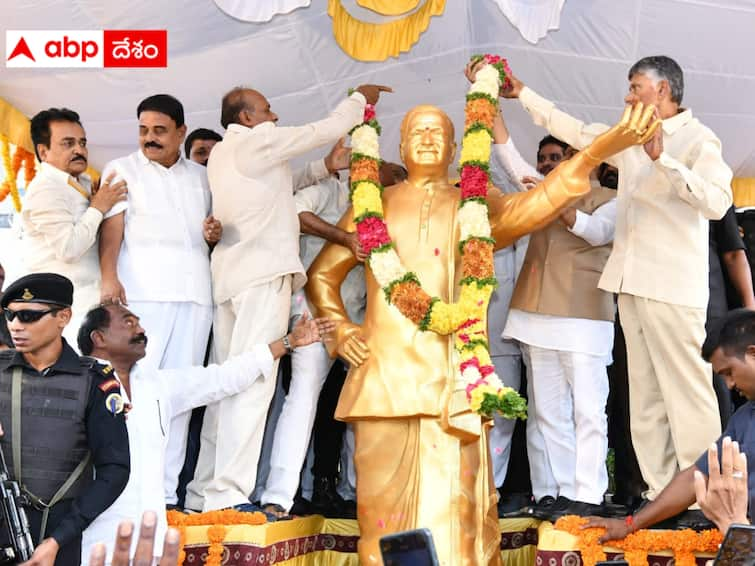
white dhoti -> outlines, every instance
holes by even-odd
[[[186,506],[192,509],[210,511],[247,503],[254,487],[268,409],[275,390],[276,380],[260,377],[249,389],[207,407],[201,435],[200,451],[194,479],[187,487]],[[268,344],[282,337],[287,330],[291,297],[291,275],[286,275],[264,284],[252,287],[218,305],[215,319],[213,348],[216,361],[220,364],[230,356],[250,350],[256,344]],[[271,374],[277,375],[277,361]]]

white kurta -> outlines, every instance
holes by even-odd
[[[238,393],[248,388],[257,378],[270,379],[274,361],[268,345],[257,345],[251,351],[232,358],[223,364],[206,367],[192,367],[181,369],[160,370],[142,363],[136,364],[130,374],[131,399],[125,398],[132,406],[127,416],[127,426],[129,435],[131,472],[127,486],[112,506],[93,521],[83,534],[82,545],[82,565],[88,565],[90,551],[93,544],[103,541],[108,547],[107,556],[112,556],[114,539],[118,524],[124,520],[138,522],[145,511],[156,511],[158,519],[154,552],[160,553],[167,528],[163,479],[168,428],[174,416]],[[136,537],[133,538],[132,555],[136,547]],[[125,388],[121,392],[126,397]]]

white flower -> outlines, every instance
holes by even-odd
[[[381,288],[387,286],[393,281],[400,279],[407,273],[394,249],[392,248],[383,251],[371,254],[369,264],[375,278]]]
[[[487,65],[478,71],[475,82],[470,86],[469,93],[481,92],[488,95],[494,99],[494,100],[498,98],[500,85],[500,78],[497,70],[491,65]]]
[[[469,201],[464,204],[459,211],[458,215],[461,235],[460,236],[462,242],[471,236],[482,237],[491,237],[491,230],[488,215],[488,210],[486,206],[476,201]]]
[[[498,391],[504,386],[496,373],[492,373],[486,376],[486,381]]]
[[[479,370],[475,367],[469,364],[462,373],[462,378],[468,383],[476,383],[481,377]]]
[[[352,149],[355,153],[359,153],[376,159],[380,159],[378,136],[376,131],[372,126],[364,125],[357,128],[352,134]]]

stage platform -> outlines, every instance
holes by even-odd
[[[233,524],[227,525],[218,531],[215,525],[183,526],[185,558],[183,566],[202,566],[207,562],[211,541],[222,542],[222,557],[219,544],[209,563],[220,566],[266,566],[275,564],[289,566],[358,566],[357,545],[359,534],[356,521],[311,516],[261,525]],[[552,524],[531,519],[501,519],[499,523],[502,534],[501,551],[504,566],[581,566],[585,564],[579,550],[579,539],[568,532],[556,530]],[[646,563],[655,566],[704,566],[714,555],[710,553],[687,554],[674,556],[674,551],[653,551],[648,554]],[[682,543],[680,537],[674,536],[680,531],[640,531],[648,534],[655,546],[676,539],[672,544]],[[607,559],[624,558],[623,551],[617,548],[603,547]],[[720,534],[711,532],[702,536],[713,542],[720,541]]]
[[[355,520],[327,519],[319,515],[260,525],[230,525],[226,527],[223,555],[220,563],[224,566],[259,566],[268,565],[303,566],[355,566],[359,564],[357,553],[358,528]],[[508,519],[500,521],[502,534],[501,553],[506,566],[533,566],[536,557],[539,521],[528,519]],[[209,526],[187,526],[185,530],[185,556],[184,566],[199,566],[205,564],[210,544]]]

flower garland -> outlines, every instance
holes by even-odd
[[[673,551],[676,566],[695,566],[695,553],[707,553],[714,554],[723,540],[723,535],[716,529],[698,532],[688,529],[677,531],[655,530],[641,530],[630,534],[621,541],[610,541],[609,546],[623,550],[625,560],[632,566],[647,566],[648,562],[647,557],[650,552]],[[581,554],[584,566],[594,566],[597,562],[606,560],[606,555],[598,540],[605,532],[605,528],[595,528],[581,529],[588,519],[575,516],[567,516],[559,519],[554,526],[557,530],[568,532],[577,538],[577,546]]]
[[[494,241],[491,236],[486,198],[489,184],[489,165],[493,121],[497,113],[498,93],[505,85],[510,72],[505,60],[495,56],[486,55],[475,58],[487,62],[479,71],[466,97],[465,128],[461,153],[461,200],[459,205],[460,249],[462,256],[462,275],[458,303],[446,303],[438,297],[431,297],[422,287],[417,275],[404,267],[396,251],[383,216],[382,189],[379,180],[380,159],[378,138],[380,131],[372,104],[367,106],[363,123],[352,129],[351,186],[350,195],[358,237],[375,278],[383,290],[387,301],[424,331],[429,330],[442,335],[455,334],[454,342],[459,374],[466,384],[467,397],[474,412],[488,417],[497,412],[508,418],[526,418],[526,401],[512,388],[504,387],[496,374],[490,357],[485,323],[489,300],[496,284],[493,261]]]
[[[32,153],[19,146],[17,146],[12,158],[10,151],[10,142],[7,136],[0,134],[0,156],[3,162],[3,166],[5,173],[5,178],[0,188],[0,201],[4,200],[9,193],[13,201],[14,207],[17,212],[21,212],[22,204],[18,190],[17,181],[18,173],[23,163],[24,166],[24,174],[26,187],[30,183],[34,176],[35,169],[34,156]]]
[[[227,533],[227,526],[240,524],[253,525],[261,525],[266,523],[265,514],[258,512],[250,513],[227,509],[226,510],[214,511],[189,515],[173,510],[167,512],[167,521],[169,526],[177,528],[180,533],[180,548],[178,562],[178,566],[182,566],[186,558],[186,553],[184,547],[186,540],[186,526],[207,526],[207,538],[210,543],[205,564],[207,566],[221,566],[224,549],[223,542]]]

